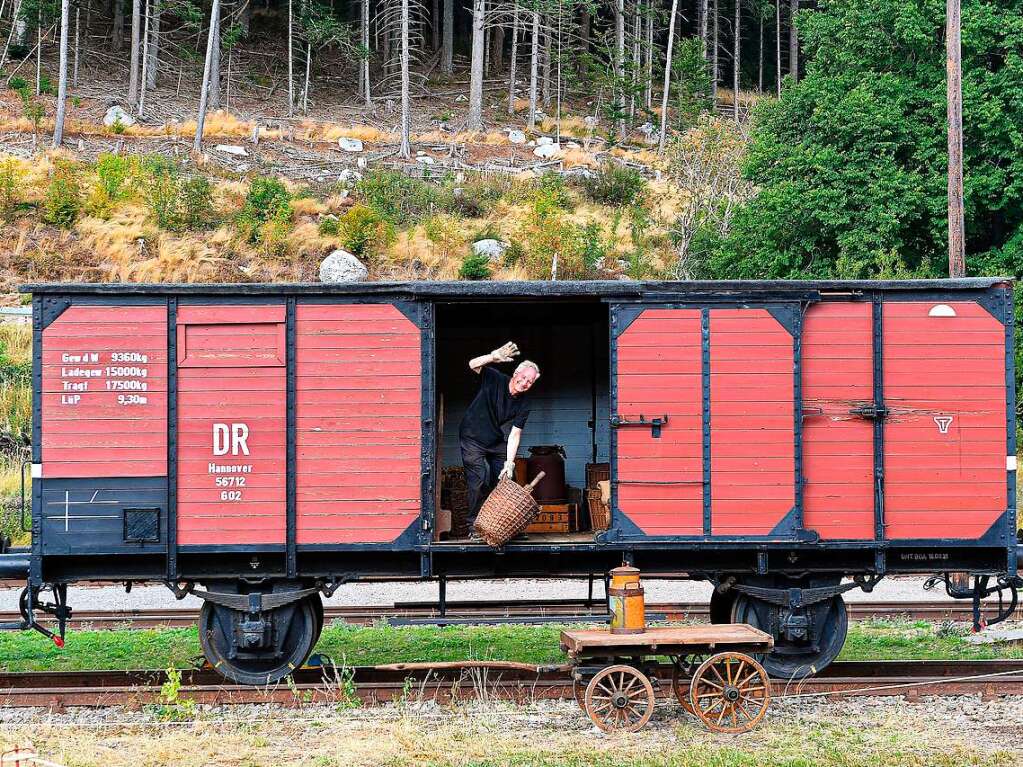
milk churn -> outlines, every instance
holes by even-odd
[[[645,632],[645,611],[644,592],[640,579],[640,570],[634,567],[624,566],[611,570],[611,585],[608,592],[612,616],[611,621],[611,634],[636,634]]]
[[[543,472],[547,476],[534,488],[534,498],[539,503],[558,503],[567,501],[567,494],[565,476],[565,449],[557,444],[547,446],[533,446],[529,448],[530,456],[527,460],[527,468],[526,479],[530,481]]]

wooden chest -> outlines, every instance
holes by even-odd
[[[559,533],[574,532],[580,529],[579,511],[580,505],[576,503],[563,503],[559,504],[540,504],[540,512],[537,517],[526,529],[525,533]]]

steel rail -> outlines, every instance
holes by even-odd
[[[573,683],[566,666],[541,667],[534,671],[477,668],[408,671],[376,667],[337,669],[329,667],[299,669],[291,683],[260,688],[226,684],[212,669],[182,670],[181,686],[175,700],[191,700],[203,704],[273,703],[294,706],[357,699],[368,705],[403,699],[410,702],[477,698],[485,691],[487,698],[522,702],[572,698]],[[955,661],[837,661],[818,676],[799,681],[774,680],[774,697],[903,695],[910,699],[922,696],[979,695],[983,698],[1023,695],[1023,660]],[[0,673],[0,706],[62,708],[75,706],[98,707],[117,705],[131,708],[161,703],[161,686],[166,680],[165,672],[155,670]],[[669,665],[658,669],[661,682],[655,689],[661,698],[671,697]]]

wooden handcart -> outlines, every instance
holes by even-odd
[[[570,658],[577,702],[598,728],[607,732],[640,730],[653,715],[657,689],[662,687],[660,680],[670,675],[671,689],[684,709],[697,717],[710,729],[717,732],[740,733],[753,729],[765,715],[771,694],[770,680],[762,666],[750,654],[769,652],[774,643],[771,636],[746,624],[705,625],[653,628],[634,634],[613,634],[606,630],[569,630],[561,633],[561,648]]]

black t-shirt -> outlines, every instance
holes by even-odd
[[[460,438],[472,440],[485,448],[498,448],[506,443],[502,427],[510,423],[520,429],[525,426],[530,410],[529,392],[514,396],[509,391],[510,377],[488,365],[483,367],[481,374],[481,382],[478,392],[464,415],[459,432]]]

